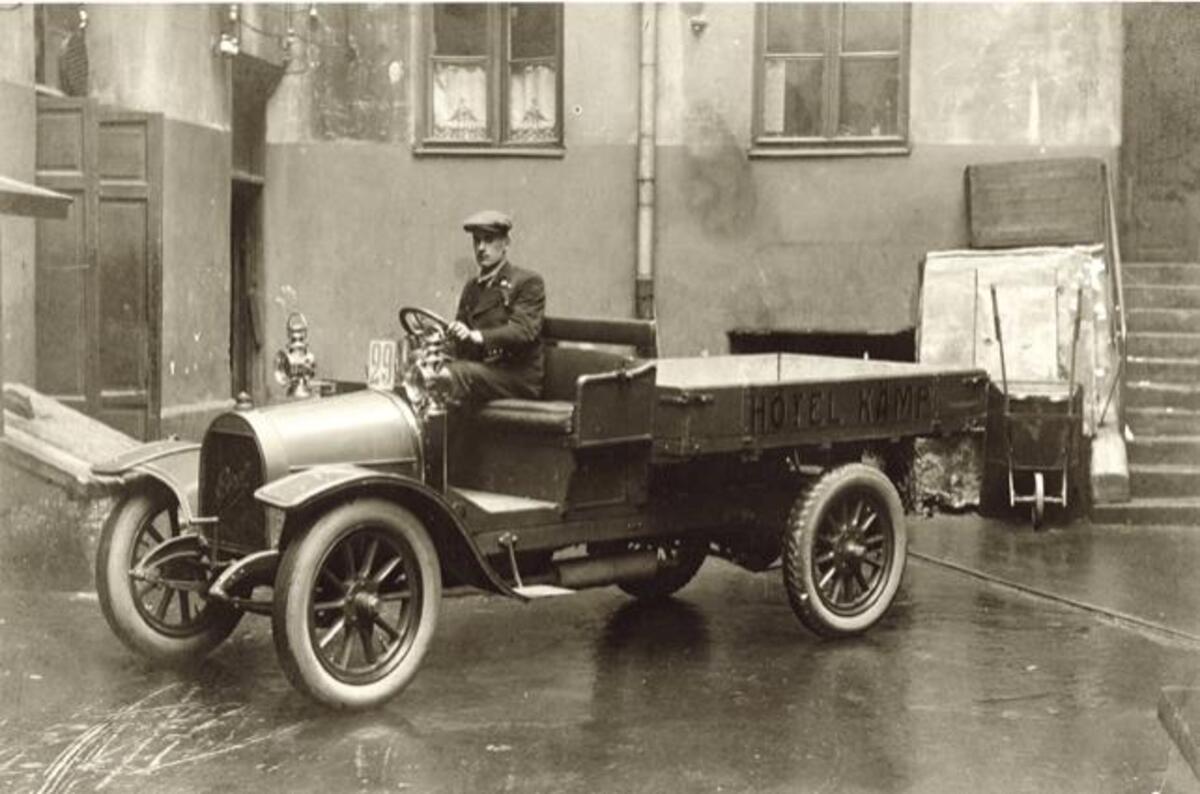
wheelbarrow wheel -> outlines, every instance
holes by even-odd
[[[1037,530],[1041,528],[1043,524],[1045,508],[1045,495],[1044,476],[1042,472],[1036,472],[1033,474],[1034,484],[1034,501],[1031,506],[1031,520],[1033,528]]]
[[[784,539],[783,576],[790,605],[801,622],[814,633],[827,637],[849,636],[866,631],[883,616],[896,596],[905,568],[907,540],[903,509],[898,493],[889,479],[875,467],[854,463],[827,472],[793,505]]]

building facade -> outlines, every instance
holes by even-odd
[[[55,109],[82,102],[96,118],[94,187],[99,192],[89,304],[67,299],[87,290],[45,270],[70,264],[54,240],[90,239],[80,218],[69,235],[22,220],[3,220],[5,379],[33,383],[44,392],[92,390],[80,404],[138,435],[195,434],[239,390],[272,397],[271,361],[292,310],[305,313],[321,377],[363,379],[368,340],[398,335],[396,309],[413,304],[452,314],[460,284],[475,268],[459,220],[482,207],[503,208],[516,219],[512,259],[544,274],[553,315],[655,316],[665,355],[722,353],[734,328],[890,335],[914,330],[924,252],[967,245],[963,168],[979,162],[1083,155],[1119,163],[1126,9],[1100,4],[773,5],[681,3],[521,5],[87,6],[83,35],[48,35],[45,7],[23,5],[0,13],[0,107],[0,174],[64,187],[52,132]],[[79,38],[86,44],[86,82],[62,87],[78,64]]]

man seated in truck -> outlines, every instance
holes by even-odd
[[[545,292],[543,278],[536,273],[513,265],[508,259],[512,221],[508,215],[494,210],[485,210],[465,219],[462,227],[472,235],[473,252],[480,272],[463,286],[454,321],[449,324],[449,334],[456,343],[458,357],[445,368],[451,400],[460,404],[475,404],[506,397],[535,398],[541,396],[543,375],[543,347],[541,335],[545,304]]]

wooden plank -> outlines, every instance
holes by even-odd
[[[972,248],[992,248],[1099,243],[1105,240],[1104,205],[1105,164],[1098,158],[1076,158],[1056,160],[1035,160],[971,165],[966,170],[970,242]]]
[[[1058,376],[1057,292],[1055,283],[1038,285],[996,285],[1008,381],[1055,381]],[[976,293],[976,314],[979,320],[975,330],[977,357],[975,364],[991,373],[1000,373],[1000,343],[996,338],[994,317],[989,284],[982,284]]]
[[[949,270],[942,268],[928,268],[926,272],[921,299],[918,356],[920,362],[934,365],[968,367],[975,366],[976,317],[974,311],[977,275],[973,267]]]

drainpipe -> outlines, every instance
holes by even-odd
[[[654,319],[654,234],[655,212],[655,175],[657,52],[658,2],[641,3],[640,103],[639,110],[637,191],[637,252],[635,288],[636,316],[640,319]]]

